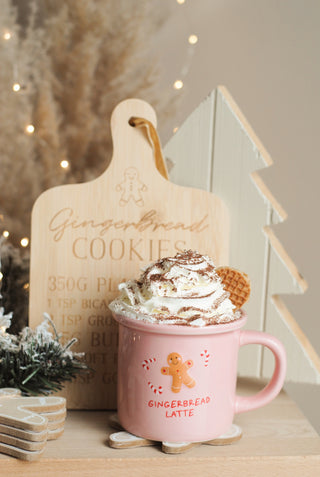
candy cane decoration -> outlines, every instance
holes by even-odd
[[[159,387],[154,386],[149,380],[148,385],[153,392],[153,393],[157,395],[161,395],[163,391],[161,390],[163,389],[162,386],[157,386]]]
[[[203,350],[205,351],[199,355],[202,356],[204,356],[205,357],[204,366],[207,367],[209,363],[210,354],[209,354],[207,350]]]
[[[150,369],[149,365],[155,362],[156,362],[156,358],[149,358],[151,359],[147,359],[142,362],[142,366],[145,370],[149,370]]]

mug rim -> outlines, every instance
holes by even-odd
[[[199,327],[187,325],[165,325],[160,322],[152,323],[141,319],[137,319],[130,317],[124,313],[112,311],[113,318],[120,324],[128,328],[157,334],[176,335],[195,335],[218,334],[234,331],[244,326],[247,320],[247,315],[245,311],[241,309],[241,317],[231,322],[215,324]]]

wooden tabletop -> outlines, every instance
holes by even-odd
[[[229,446],[214,446],[203,445],[180,455],[163,454],[160,447],[135,448],[126,450],[112,449],[106,444],[108,435],[114,431],[107,425],[110,412],[92,411],[69,411],[66,423],[64,435],[57,440],[48,442],[44,453],[39,461],[28,463],[0,454],[0,463],[1,475],[8,477],[19,475],[23,477],[36,476],[96,476],[136,477],[147,476],[153,477],[162,476],[192,476],[196,475],[210,477],[214,475],[225,476],[282,476],[314,477],[319,475],[320,463],[320,437],[284,391],[273,402],[261,409],[236,416],[235,423],[242,427],[243,435],[241,440]],[[239,394],[252,394],[262,387],[259,380],[239,379]]]

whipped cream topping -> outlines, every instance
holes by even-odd
[[[225,323],[239,318],[241,313],[236,310],[229,298],[229,293],[225,291],[211,259],[196,252],[189,250],[178,254],[174,257],[169,257],[161,259],[152,264],[145,269],[138,280],[130,280],[119,285],[120,296],[109,305],[111,310],[116,313],[125,313],[134,318],[152,322],[156,322],[168,324],[180,324],[196,326],[204,326],[212,324]]]

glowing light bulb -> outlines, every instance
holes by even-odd
[[[182,5],[183,4],[185,3],[185,0],[176,0],[178,4]]]
[[[188,38],[188,40],[189,44],[193,45],[197,43],[198,41],[198,36],[194,34],[191,34]]]
[[[11,32],[7,31],[5,33],[4,31],[3,38],[5,40],[9,40],[13,37],[12,36]]]
[[[182,88],[183,86],[184,85],[182,80],[176,80],[173,85],[174,88],[178,90]]]
[[[64,169],[67,169],[69,166],[69,162],[66,160],[62,160],[60,163],[60,167]]]
[[[22,247],[27,247],[29,243],[29,239],[26,237],[25,237],[21,239],[20,243]]]
[[[23,286],[23,288],[24,290],[28,290],[29,288],[29,283],[25,283]]]
[[[9,231],[5,230],[5,232],[4,230],[2,235],[6,238],[8,238],[10,234],[9,235]]]
[[[173,130],[174,135],[178,130],[179,128],[178,127],[174,127]]]
[[[16,92],[20,91],[21,87],[22,86],[18,83],[14,83],[12,87],[13,91]]]
[[[33,134],[35,130],[35,129],[34,125],[30,124],[28,124],[25,129],[28,134]]]
[[[0,273],[0,281],[1,281],[3,277],[3,273],[1,271]]]

